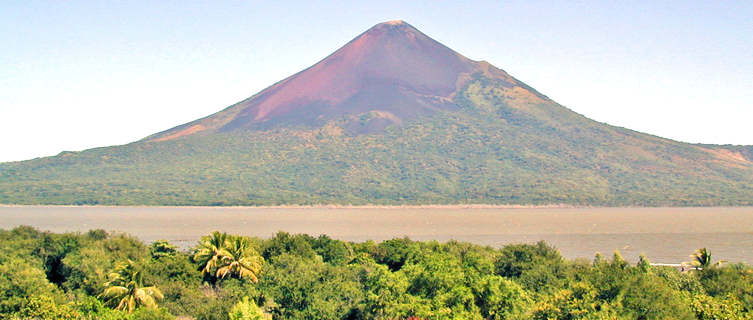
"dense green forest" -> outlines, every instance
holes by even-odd
[[[348,128],[368,124],[376,115],[370,113],[330,122],[318,128],[281,128],[265,131],[235,131],[156,142],[146,140],[126,145],[63,153],[57,156],[26,161],[0,164],[0,203],[21,204],[184,205],[377,204],[557,204],[622,206],[753,205],[753,147],[694,145],[664,139],[592,121],[548,100],[534,100],[530,103],[510,102],[517,96],[501,83],[479,76],[468,84],[455,99],[462,111],[446,111],[388,128],[386,132],[375,134],[351,134]]]
[[[682,272],[676,268],[651,266],[645,256],[635,265],[629,264],[617,253],[607,259],[597,254],[593,260],[564,260],[556,250],[545,243],[509,245],[498,249],[459,242],[419,242],[399,238],[379,243],[371,242],[356,243],[334,240],[326,236],[293,235],[282,232],[269,239],[248,238],[215,232],[203,238],[190,251],[179,250],[165,241],[157,241],[148,245],[127,235],[95,230],[83,234],[39,232],[29,226],[0,231],[0,318],[5,319],[467,319],[753,319],[753,268],[743,264],[720,264],[713,261],[709,252],[700,249],[693,257],[691,271]]]

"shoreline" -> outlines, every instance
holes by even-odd
[[[23,204],[0,204],[0,208],[28,208],[32,207],[41,208],[176,208],[221,209],[388,209],[497,209],[594,209],[603,208],[636,209],[667,208],[684,209],[707,208],[753,208],[753,206],[732,206],[728,205],[716,206],[599,206],[581,205],[561,204],[539,205],[510,205],[488,204],[434,204],[412,205],[376,205],[378,204],[360,205],[321,204],[313,205],[275,205],[253,206],[248,205],[230,206],[175,205],[56,205],[34,204],[29,205]]]
[[[550,205],[505,205],[483,204],[437,204],[415,205],[378,205],[374,204],[366,205],[346,205],[332,204],[304,205],[242,206],[224,206],[178,205],[44,205],[42,204],[38,205],[0,204],[0,208],[16,208],[27,207],[50,208],[194,208],[217,209],[319,209],[535,209],[576,208],[598,208],[593,206],[580,206],[564,204]]]

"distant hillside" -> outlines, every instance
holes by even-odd
[[[63,153],[54,157],[0,164],[0,203],[26,204],[264,205],[287,204],[439,204],[462,203],[510,204],[641,205],[753,205],[753,146],[691,145],[600,123],[572,112],[490,64],[467,59],[426,36],[402,21],[379,24],[319,63],[239,103],[217,113],[127,145]]]

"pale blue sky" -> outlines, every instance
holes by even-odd
[[[753,144],[753,1],[637,1],[627,2],[605,1],[403,1],[358,2],[256,1],[3,1],[0,5],[0,161],[22,160],[72,150],[127,143],[217,111],[315,63],[376,23],[396,19],[404,19],[428,35],[474,60],[487,60],[569,108],[596,120],[687,142]]]

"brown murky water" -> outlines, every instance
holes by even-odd
[[[191,246],[202,236],[214,230],[260,237],[269,237],[279,230],[295,233],[327,234],[334,238],[353,241],[382,240],[406,236],[418,240],[433,240],[446,241],[452,239],[485,245],[500,246],[505,244],[545,240],[557,247],[565,257],[591,259],[596,251],[609,256],[617,248],[629,260],[636,261],[639,254],[644,253],[654,262],[677,263],[688,260],[688,255],[698,248],[707,247],[717,259],[753,263],[753,207],[717,208],[535,208],[531,209],[465,208],[261,208],[237,207],[233,208],[191,207],[59,207],[23,206],[19,207],[0,207],[0,228],[7,229],[20,225],[29,225],[54,232],[81,231],[98,228],[126,232],[148,242],[159,239],[167,239],[184,248]]]

